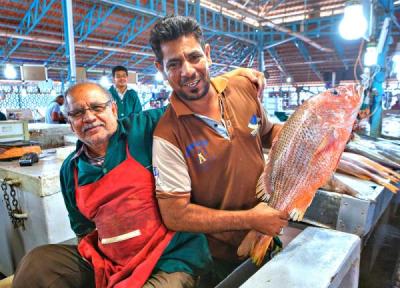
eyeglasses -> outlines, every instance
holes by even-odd
[[[88,108],[84,108],[76,109],[72,110],[67,113],[69,117],[76,119],[81,118],[85,115],[87,110],[89,110],[96,114],[104,112],[107,107],[112,101],[110,100],[104,103],[98,103],[90,104]]]

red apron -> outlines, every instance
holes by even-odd
[[[97,229],[83,238],[78,245],[78,249],[81,255],[93,265],[95,276],[96,288],[115,287],[142,287],[147,280],[160,257],[174,235],[173,231],[168,231],[161,221],[154,193],[154,182],[153,175],[139,163],[132,158],[126,145],[127,158],[98,181],[82,186],[78,186],[78,173],[75,167],[74,176],[77,206],[82,214],[95,223]]]

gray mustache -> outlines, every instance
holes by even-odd
[[[90,129],[93,128],[100,126],[105,126],[105,125],[101,123],[96,123],[98,124],[87,124],[82,127],[82,132],[85,132]]]

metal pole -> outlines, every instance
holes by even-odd
[[[73,23],[72,4],[72,0],[62,0],[62,6],[64,22],[64,30],[65,44],[66,54],[68,58],[69,62],[68,73],[68,81],[72,83],[76,83],[76,64],[75,53],[74,36]]]
[[[258,67],[259,71],[263,72],[265,69],[264,49],[264,36],[262,31],[258,30],[257,29],[258,43]]]
[[[392,25],[390,19],[390,17],[386,17],[383,23],[383,26],[381,30],[377,49],[379,54],[378,55],[377,64],[380,70],[375,76],[372,84],[372,88],[376,90],[376,94],[373,100],[371,112],[371,124],[370,135],[373,137],[378,137],[381,135],[382,123],[382,100],[384,92],[383,85],[385,78],[386,56],[389,50],[389,47],[392,42],[391,31]]]

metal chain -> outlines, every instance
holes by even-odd
[[[7,181],[10,180],[5,178],[3,181],[1,185],[1,189],[3,190],[3,196],[8,213],[9,217],[15,229],[16,228],[22,227],[25,231],[24,219],[18,218],[13,215],[17,214],[21,214],[22,212],[18,201],[16,195],[16,191],[14,186],[12,183],[8,183],[8,184],[10,188],[10,194],[9,196],[7,192]],[[10,197],[11,195],[11,204],[10,201]]]

